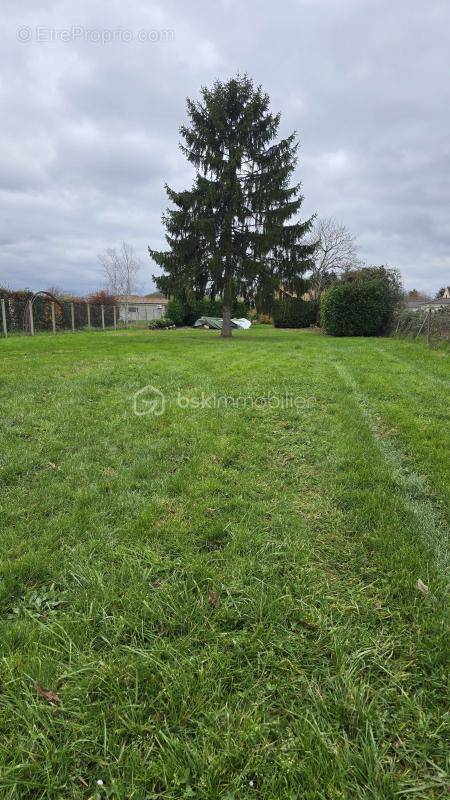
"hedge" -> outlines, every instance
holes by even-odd
[[[363,281],[337,283],[326,290],[322,297],[320,309],[320,320],[325,333],[335,336],[374,336],[384,334],[389,327],[392,311],[389,288],[379,279]]]
[[[285,297],[274,305],[273,313],[272,314],[274,327],[279,328],[303,328],[311,326],[315,323],[317,315],[317,306],[314,302],[292,297]]]

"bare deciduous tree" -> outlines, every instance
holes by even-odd
[[[52,295],[56,298],[63,296],[64,294],[68,294],[68,292],[65,292],[61,287],[57,286],[49,286],[45,291]]]
[[[115,296],[122,295],[131,295],[136,289],[136,277],[140,268],[141,264],[135,253],[133,246],[123,241],[118,252],[115,248],[108,248],[104,253],[97,255],[102,266],[106,279],[108,291]]]
[[[311,275],[311,288],[317,298],[337,274],[348,269],[354,269],[362,266],[364,262],[359,258],[356,242],[356,237],[350,233],[344,225],[340,224],[332,217],[318,218],[310,235],[310,241],[318,243],[314,255],[315,265]]]

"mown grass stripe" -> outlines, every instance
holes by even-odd
[[[448,544],[448,533],[445,522],[441,519],[430,498],[430,489],[424,477],[407,468],[405,455],[398,446],[394,443],[387,430],[382,424],[381,418],[372,409],[368,398],[360,389],[356,381],[349,370],[342,362],[335,360],[333,365],[347,388],[351,390],[361,414],[372,434],[375,444],[383,459],[389,468],[393,481],[408,507],[417,519],[420,528],[421,536],[426,535],[435,552],[438,565],[443,571],[447,572],[449,559]]]
[[[390,350],[378,344],[370,343],[371,348],[383,356],[396,364],[401,364],[401,366],[414,375],[419,375],[423,377],[425,384],[428,382],[440,384],[441,385],[448,389],[450,388],[450,380],[436,375],[428,370],[426,370],[411,363],[411,359],[405,355],[401,356],[393,354]]]

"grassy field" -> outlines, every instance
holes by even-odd
[[[338,339],[262,326],[224,341],[209,331],[103,332],[7,339],[0,342],[1,393],[0,744],[0,799],[9,800],[88,798],[228,800],[352,800],[360,798],[437,798],[446,795],[444,711],[446,704],[445,576],[449,481],[448,365],[444,354],[415,343],[384,339]],[[164,413],[133,414],[133,393],[150,384],[165,393]],[[142,394],[136,410],[152,412]]]

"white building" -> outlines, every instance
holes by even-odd
[[[165,316],[165,312],[168,301],[166,297],[163,297],[158,291],[144,296],[138,295],[126,295],[118,296],[117,299],[119,306],[119,320],[126,323],[141,322],[148,322]]]

